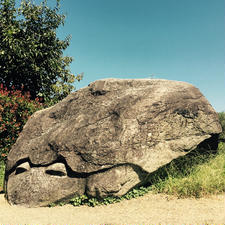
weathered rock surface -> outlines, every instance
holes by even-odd
[[[7,164],[5,185],[7,200],[13,204],[19,204],[31,207],[36,206],[43,206],[61,199],[66,199],[73,195],[86,194],[92,196],[103,197],[111,195],[116,196],[121,196],[135,186],[145,182],[146,176],[177,157],[185,155],[207,139],[210,144],[210,138],[214,138],[222,131],[219,123],[217,114],[206,99],[197,88],[187,83],[175,81],[152,79],[123,80],[119,79],[107,79],[93,82],[89,86],[71,94],[61,102],[50,108],[36,112],[29,120],[9,154]]]

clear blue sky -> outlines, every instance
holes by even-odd
[[[61,27],[58,31],[59,38],[63,38],[67,35],[72,35],[71,43],[65,54],[74,58],[74,62],[71,65],[71,70],[73,74],[84,72],[84,77],[81,82],[75,84],[77,89],[86,86],[91,82],[100,79],[113,77],[118,78],[144,78],[151,77],[165,79],[184,81],[188,82],[198,87],[217,111],[225,111],[225,0],[61,0],[61,9],[67,16],[64,27]]]

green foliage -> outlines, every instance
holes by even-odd
[[[74,206],[79,206],[84,204],[88,199],[89,198],[85,195],[81,195],[83,196],[76,196],[71,199],[70,199],[69,203],[73,205]]]
[[[222,132],[219,137],[220,140],[224,142],[225,142],[225,112],[222,112],[218,113],[219,118],[222,128]]]
[[[82,75],[78,75],[76,76],[70,72],[69,65],[72,61],[72,58],[67,56],[63,57],[63,51],[69,46],[70,40],[69,36],[62,40],[58,39],[56,35],[56,30],[59,26],[64,24],[65,16],[59,13],[59,0],[54,8],[47,7],[47,0],[43,1],[40,5],[36,5],[30,0],[22,0],[20,5],[17,9],[15,6],[15,0],[0,0],[0,83],[3,83],[9,90],[14,86],[16,90],[20,90],[23,88],[23,92],[30,91],[32,100],[39,96],[43,97],[45,101],[50,101],[54,103],[60,100],[69,94],[74,88],[72,84],[75,80],[79,81],[82,77]]]
[[[53,203],[48,206],[53,207],[57,205],[58,205],[62,206],[68,203],[74,206],[87,205],[91,207],[93,207],[101,205],[106,205],[115,203],[119,202],[123,200],[128,200],[142,196],[147,193],[151,190],[151,187],[138,187],[140,188],[133,189],[126,194],[120,197],[115,197],[111,196],[100,199],[99,198],[89,197],[85,195],[80,196],[76,196],[70,199],[69,202],[67,200],[66,202],[60,201],[57,203]]]
[[[8,91],[1,83],[0,88],[0,161],[5,160],[11,147],[15,142],[18,136],[29,117],[36,111],[43,108],[43,104],[39,103],[38,99],[34,100],[30,100],[30,96],[28,92],[24,95],[21,94],[21,91]]]

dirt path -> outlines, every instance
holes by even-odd
[[[100,206],[92,208],[87,206],[75,207],[68,205],[62,207],[46,208],[48,207],[36,208],[27,208],[16,206],[10,206],[5,200],[3,194],[0,195],[0,225],[11,225],[21,224],[33,225],[66,225],[109,224],[117,225],[120,224],[135,224],[139,225],[156,224],[180,224],[219,224],[217,225],[225,224],[225,195],[213,196],[209,198],[195,199],[179,199],[160,194],[156,195],[150,193],[142,197],[106,206]]]

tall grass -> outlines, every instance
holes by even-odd
[[[197,151],[196,151],[185,157],[175,160],[168,165],[164,166],[149,177],[149,181],[152,186],[152,190],[158,193],[162,193],[171,194],[175,195],[179,197],[201,197],[213,194],[217,194],[225,192],[225,143],[220,143],[218,148],[218,152],[215,154],[209,153],[201,154]]]

